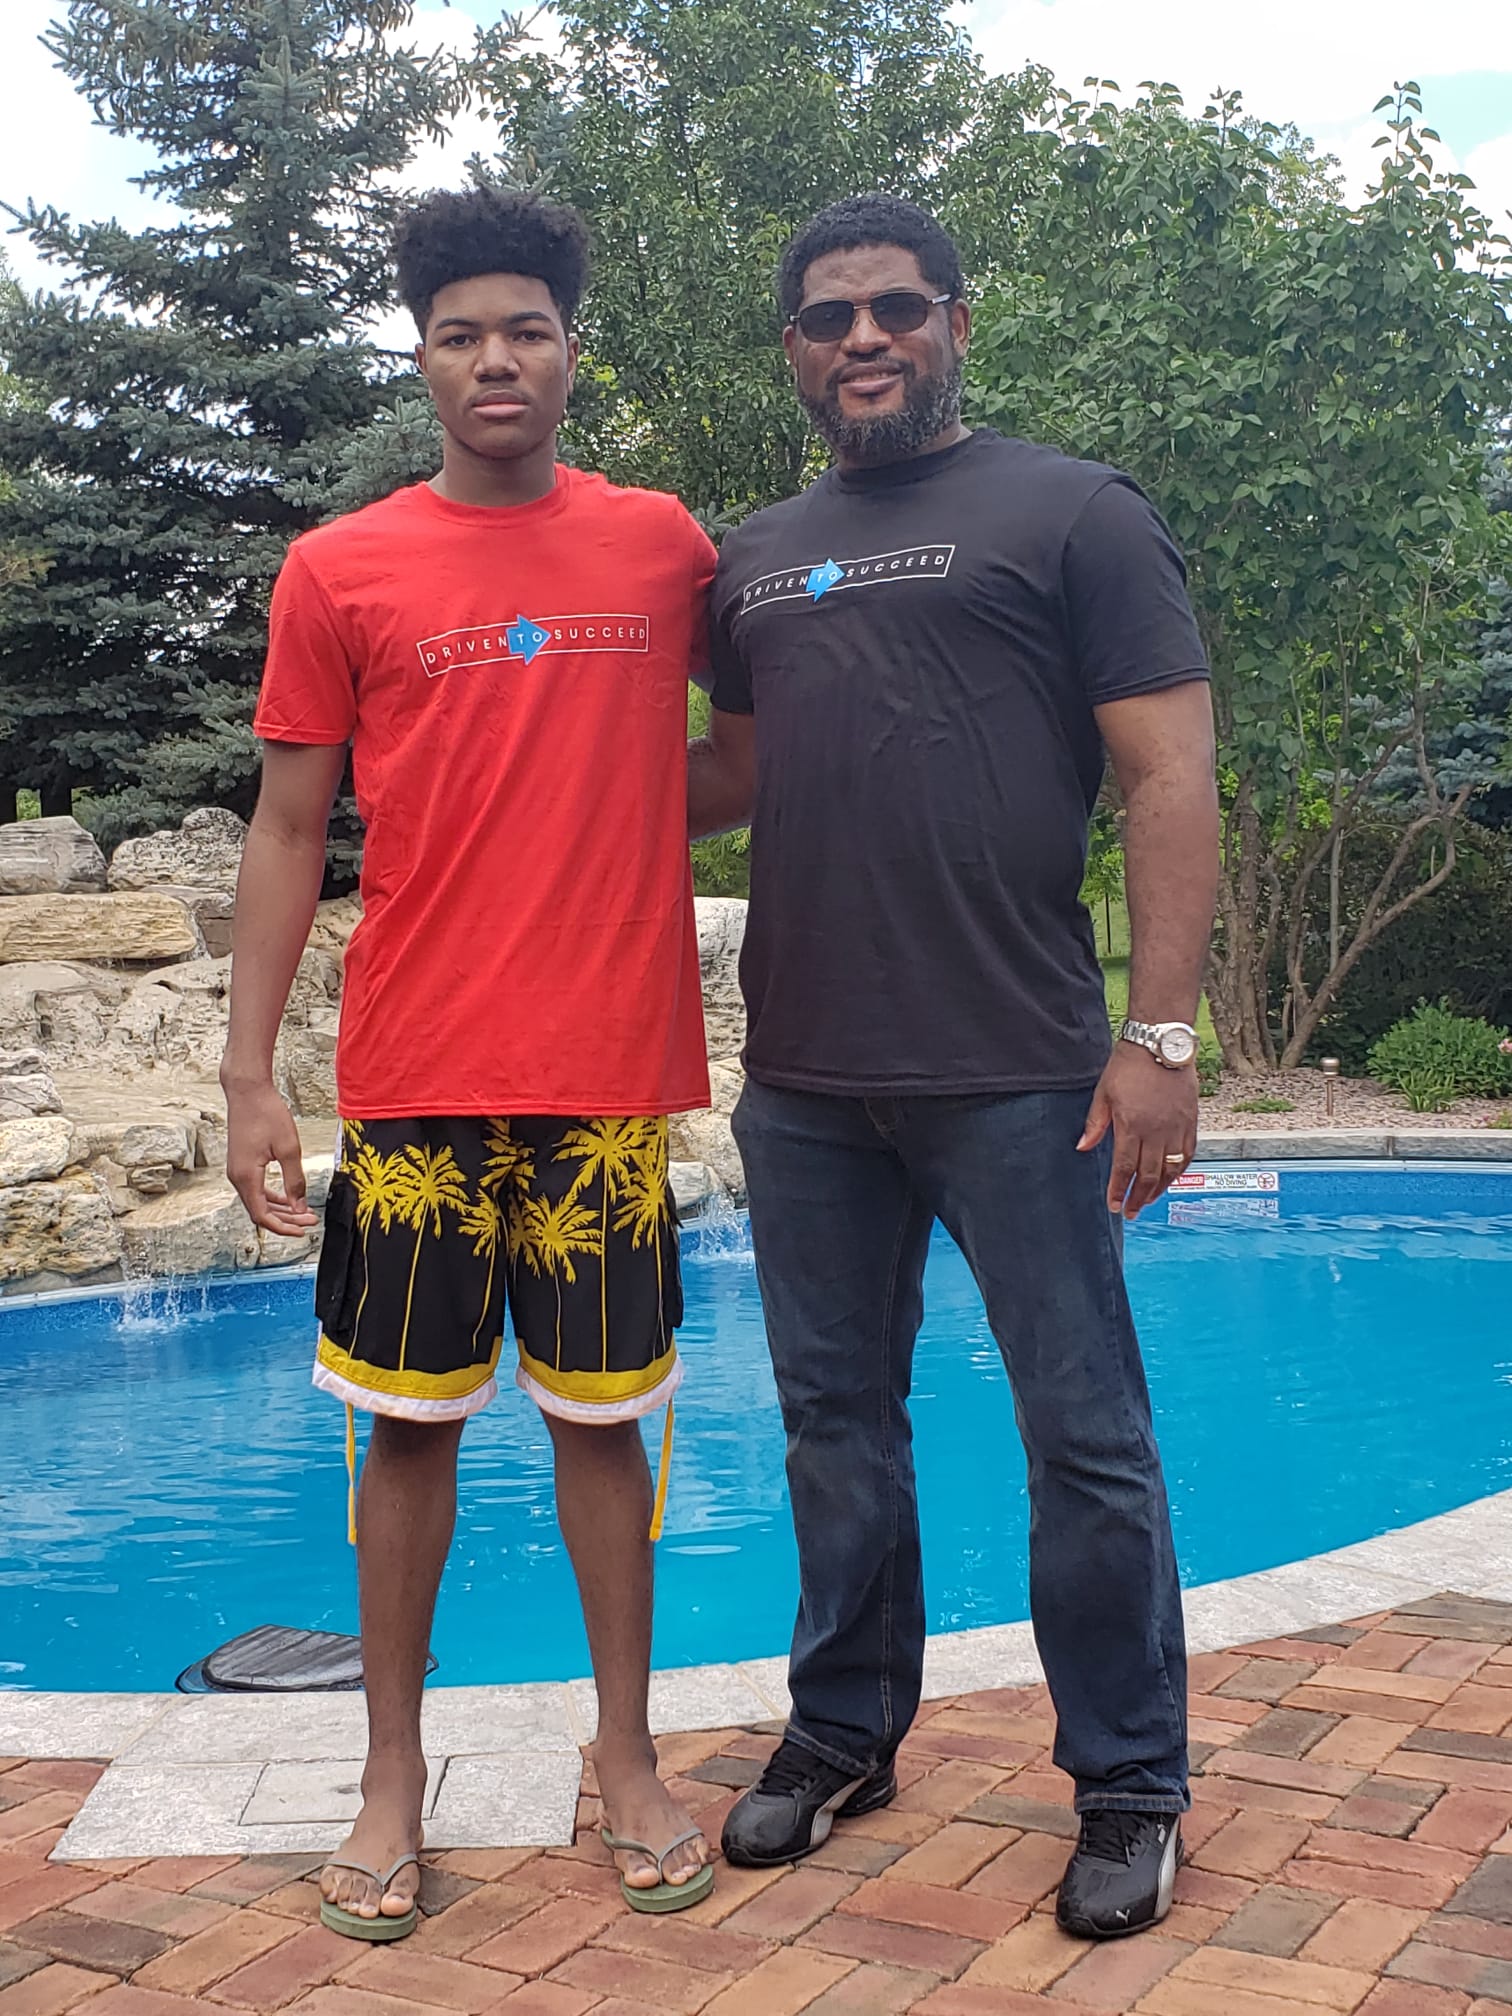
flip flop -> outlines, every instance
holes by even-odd
[[[418,1921],[418,1904],[413,1904],[404,1914],[367,1918],[322,1898],[320,1910],[320,1923],[337,1934],[358,1941],[375,1943],[398,1940],[413,1932]],[[348,1869],[366,1876],[378,1886],[380,1903],[399,1871],[409,1865],[420,1866],[416,1853],[408,1853],[398,1858],[385,1873],[354,1859],[336,1856],[329,1859],[324,1867]]]
[[[692,1907],[707,1898],[714,1886],[715,1872],[712,1865],[707,1864],[683,1883],[674,1884],[662,1879],[656,1886],[634,1887],[621,1875],[621,1889],[626,1903],[635,1911],[646,1913],[671,1913]],[[678,1836],[659,1853],[642,1842],[614,1835],[606,1827],[600,1830],[602,1843],[612,1852],[633,1852],[643,1855],[656,1866],[658,1875],[662,1876],[667,1858],[679,1847],[702,1836],[702,1829],[693,1827]]]

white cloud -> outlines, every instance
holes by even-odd
[[[961,14],[989,68],[1011,71],[1030,61],[1048,64],[1073,89],[1089,74],[1115,77],[1128,93],[1147,77],[1176,83],[1196,108],[1214,87],[1238,87],[1256,115],[1297,123],[1343,160],[1351,193],[1359,194],[1376,171],[1374,102],[1400,77],[1415,76],[1425,87],[1429,123],[1433,123],[1432,79],[1475,68],[1512,71],[1512,7],[1504,0],[1461,0],[1456,9],[1425,10],[1418,0],[1272,0],[1259,26],[1253,10],[1214,6],[1211,0],[1162,0],[1143,8],[1122,0],[970,0]],[[147,148],[107,134],[37,40],[64,0],[4,0],[6,63],[0,82],[0,198],[19,205],[30,195],[85,218],[117,215],[133,227],[165,212],[129,180],[151,163]],[[470,155],[495,151],[493,125],[472,108],[460,115],[446,141],[424,143],[402,182],[414,189],[460,184]],[[1487,210],[1500,218],[1512,207],[1512,109],[1508,105],[1506,133],[1477,144],[1463,160]],[[421,0],[410,33],[424,47],[463,49],[471,43],[476,23],[462,8]],[[29,285],[57,282],[24,239],[4,240],[13,268]],[[383,339],[407,346],[411,332],[399,316],[383,324]],[[1452,148],[1438,149],[1441,165],[1453,165]]]
[[[1512,11],[1503,0],[1459,0],[1454,9],[1426,9],[1416,0],[1273,0],[1262,10],[1214,5],[1211,0],[1157,0],[1154,6],[1132,6],[1120,0],[977,0],[965,16],[978,47],[994,69],[1013,70],[1029,62],[1045,63],[1074,88],[1089,74],[1114,78],[1128,92],[1145,79],[1174,82],[1192,103],[1217,88],[1241,88],[1248,108],[1266,119],[1343,131],[1362,120],[1397,79],[1426,80],[1471,69],[1512,69]]]
[[[1512,237],[1512,131],[1472,149],[1465,162],[1465,171],[1475,183],[1481,206],[1493,217],[1504,234]]]
[[[94,122],[93,112],[38,40],[64,8],[64,0],[4,0],[6,65],[0,80],[0,199],[22,209],[29,198],[89,220],[114,216],[136,229],[170,214],[151,194],[133,187],[130,179],[152,165],[153,152],[143,144],[118,138]],[[423,142],[400,183],[415,190],[462,183],[467,160],[476,153],[491,155],[497,145],[494,124],[470,106],[457,116],[445,140]],[[424,50],[471,48],[477,24],[459,9],[423,3],[405,37]],[[28,286],[59,285],[60,272],[43,261],[24,236],[9,236],[0,241],[16,275]],[[395,323],[406,345],[412,332]]]
[[[30,199],[88,219],[116,216],[130,226],[141,226],[163,211],[146,193],[131,186],[130,178],[152,164],[148,148],[119,138],[94,123],[92,112],[37,39],[62,10],[58,0],[5,0],[5,69],[0,84],[0,198],[19,209]],[[45,264],[25,237],[9,236],[2,244],[15,274],[28,286],[57,285],[59,271]]]

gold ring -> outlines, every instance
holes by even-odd
[[[1184,1165],[1188,1159],[1185,1154],[1178,1153],[1174,1154],[1168,1154],[1164,1157],[1164,1161],[1168,1164]]]

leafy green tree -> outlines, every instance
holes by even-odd
[[[977,140],[962,204],[990,216],[996,147],[1008,166],[1007,206],[1018,225],[977,319],[978,414],[1132,471],[1158,500],[1189,560],[1193,597],[1214,671],[1224,793],[1224,872],[1208,994],[1228,1067],[1243,1072],[1300,1061],[1321,1019],[1367,948],[1453,871],[1456,832],[1473,788],[1439,752],[1480,678],[1475,645],[1498,533],[1480,484],[1492,405],[1511,359],[1505,243],[1472,204],[1466,178],[1435,172],[1411,85],[1390,100],[1381,183],[1361,207],[1346,205],[1320,164],[1243,119],[1237,96],[1224,96],[1194,119],[1170,87],[1147,87],[1133,105],[1060,95],[1046,132],[1024,147],[988,131]],[[1336,901],[1321,955],[1305,926],[1318,881],[1336,891],[1351,833],[1379,812],[1379,782],[1399,755],[1410,761],[1412,794],[1399,841],[1347,929]],[[1415,874],[1425,834],[1437,837],[1432,869]]]
[[[69,275],[70,293],[0,302],[0,353],[37,394],[36,404],[0,413],[0,462],[13,487],[0,506],[0,538],[52,556],[44,578],[14,587],[0,610],[0,728],[10,777],[40,790],[44,810],[66,810],[81,787],[106,841],[208,799],[246,807],[256,760],[249,724],[263,646],[267,589],[290,539],[321,515],[309,494],[353,432],[389,403],[392,367],[359,332],[388,298],[387,250],[399,171],[422,136],[439,133],[460,92],[451,64],[403,45],[412,0],[74,0],[46,43],[107,127],[149,141],[159,158],[142,180],[167,206],[161,223],[134,234],[113,221],[82,223],[35,205],[22,218],[35,245]]]
[[[793,493],[808,473],[812,451],[806,423],[791,394],[770,283],[783,246],[794,229],[826,201],[872,187],[935,201],[945,162],[974,117],[981,76],[966,39],[935,0],[892,0],[882,9],[847,0],[566,0],[553,13],[561,53],[523,46],[516,19],[482,37],[476,73],[479,91],[498,116],[502,172],[580,205],[594,224],[597,278],[584,307],[585,353],[570,438],[577,455],[617,479],[671,489],[716,523]]]
[[[40,579],[46,570],[46,556],[34,546],[12,538],[0,537],[0,611],[11,591]],[[17,816],[18,791],[3,702],[0,702],[0,823],[8,822]],[[27,406],[29,397],[26,386],[4,367],[4,359],[0,356],[0,422]],[[19,304],[21,294],[4,257],[0,253],[0,312]],[[14,486],[5,471],[0,468],[0,515],[14,498]]]
[[[1483,769],[1490,769],[1493,781],[1474,803],[1473,812],[1486,823],[1512,832],[1512,558],[1508,557],[1491,583],[1487,615],[1479,645],[1482,683],[1461,730],[1461,743]],[[1487,484],[1487,501],[1506,525],[1512,526],[1512,449],[1505,438],[1493,450]]]

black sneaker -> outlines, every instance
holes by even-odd
[[[834,1818],[858,1817],[888,1804],[898,1792],[894,1767],[890,1761],[868,1777],[858,1778],[830,1765],[800,1745],[785,1739],[773,1754],[759,1781],[736,1802],[725,1822],[722,1843],[726,1858],[733,1864],[754,1867],[776,1866],[804,1858],[822,1845],[829,1835]]]
[[[1179,1819],[1174,1814],[1098,1809],[1083,1814],[1079,1841],[1061,1883],[1056,1908],[1057,1923],[1068,1932],[1085,1938],[1108,1939],[1136,1933],[1162,1920],[1170,1909],[1176,1874],[1183,1856]]]

